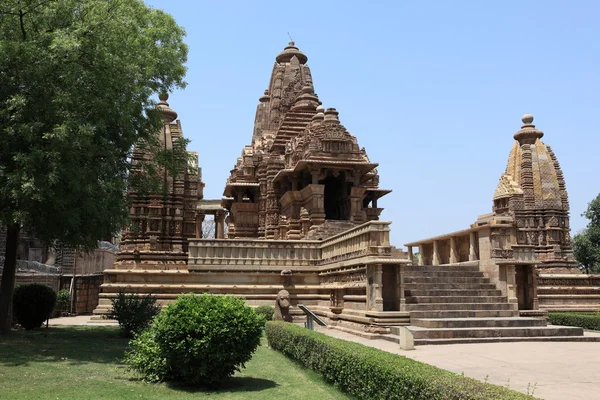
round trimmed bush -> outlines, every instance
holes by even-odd
[[[33,284],[22,285],[15,288],[13,300],[13,308],[14,316],[17,321],[24,329],[29,330],[34,329],[39,327],[48,319],[52,312],[56,303],[56,292],[51,288],[42,284],[33,283]]]
[[[131,349],[126,355],[125,361],[131,369],[136,370],[148,381],[173,380],[201,386],[215,386],[231,376],[245,365],[259,345],[264,322],[263,318],[256,314],[252,308],[245,305],[243,300],[232,296],[196,295],[191,294],[180,297],[157,316],[149,330],[136,337],[130,344]]]
[[[270,306],[259,306],[254,309],[255,312],[259,315],[263,316],[266,322],[267,321],[271,321],[273,318],[274,312],[274,308]]]

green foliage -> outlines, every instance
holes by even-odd
[[[161,116],[151,95],[183,86],[187,48],[183,41],[184,32],[167,13],[147,6],[140,0],[105,1],[101,0],[63,0],[59,1],[5,0],[0,15],[0,162],[0,221],[7,225],[18,221],[39,238],[49,243],[55,240],[73,246],[95,247],[98,238],[121,229],[125,218],[126,200],[123,195],[127,187],[128,159],[134,144],[155,142],[154,134],[162,128]]]
[[[24,329],[29,330],[40,327],[50,316],[54,308],[56,301],[56,292],[51,288],[45,285],[35,283],[19,286],[15,289],[13,302],[14,316],[17,321]]]
[[[156,298],[150,294],[143,296],[135,294],[127,294],[119,291],[116,298],[111,300],[112,304],[112,310],[103,317],[117,320],[123,336],[129,338],[149,327],[155,317],[161,310],[161,306],[156,303]]]
[[[264,305],[265,306],[259,306],[254,309],[255,313],[263,317],[265,321],[270,321],[273,319],[274,309],[273,307]]]
[[[600,313],[575,313],[560,312],[556,313],[549,313],[549,320],[551,324],[558,325],[563,325],[580,327],[585,329],[592,330],[600,331]]]
[[[532,397],[497,386],[481,382],[397,355],[362,345],[338,339],[291,324],[282,322],[269,322],[266,326],[266,333],[270,347],[281,352],[288,357],[321,374],[329,382],[356,398],[363,399],[421,399],[425,400],[442,399],[459,399],[463,400],[476,399],[524,399]]]
[[[126,353],[125,360],[129,367],[141,374],[145,381],[156,382],[170,380],[183,382],[199,386],[211,386],[218,385],[245,365],[259,345],[264,322],[263,318],[259,316],[239,298],[229,296],[197,295],[189,294],[181,297],[158,315],[149,330],[136,337],[130,344],[131,350]]]
[[[68,290],[62,289],[57,293],[56,302],[56,309],[60,311],[65,311],[69,308],[70,298],[70,294]]]
[[[155,134],[161,130],[163,123],[153,95],[185,86],[184,78],[188,47],[183,43],[184,31],[170,15],[148,6],[142,0],[62,0],[58,1],[2,0],[0,12],[0,152],[0,225],[16,228],[23,226],[40,240],[80,248],[94,249],[98,239],[119,231],[126,222],[129,162],[134,146],[147,146],[155,151],[159,167],[166,171],[181,170],[186,166],[176,165],[182,157],[166,155]],[[7,312],[13,288],[0,292],[0,334],[6,330]],[[15,272],[14,262],[6,258],[3,281],[11,282]]]
[[[600,194],[595,199],[590,202],[587,209],[582,215],[590,221],[585,229],[574,236],[572,241],[574,256],[580,264],[585,273],[600,273]]]

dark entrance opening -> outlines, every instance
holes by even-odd
[[[391,265],[382,265],[382,283],[383,311],[399,311],[399,297],[398,293],[397,270],[396,271],[397,266]]]
[[[319,183],[325,186],[324,191],[324,198],[325,218],[329,220],[350,220],[350,196],[351,184],[345,181],[345,175],[342,171],[337,177],[332,176],[328,176]]]
[[[533,270],[532,266],[528,265],[518,265],[515,267],[516,271],[516,277],[518,305],[519,310],[533,310],[533,297],[534,293],[533,280]]]

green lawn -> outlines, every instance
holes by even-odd
[[[7,338],[0,338],[0,398],[5,399],[188,399],[208,396],[212,399],[265,399],[278,398],[283,400],[312,398],[317,399],[348,399],[345,395],[326,383],[316,373],[302,368],[264,345],[259,348],[253,358],[242,372],[235,375],[221,390],[205,390],[169,384],[150,384],[142,382],[135,374],[126,371],[120,361],[127,346],[127,340],[120,338],[117,329],[112,327],[52,327],[31,332],[15,332]]]

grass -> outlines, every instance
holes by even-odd
[[[127,346],[127,340],[120,337],[115,327],[52,327],[29,332],[14,332],[6,338],[0,338],[0,391],[2,399],[138,399],[189,399],[203,397],[214,399],[262,399],[279,398],[287,400],[312,398],[319,399],[348,399],[348,397],[329,385],[315,372],[305,369],[263,344],[243,370],[228,381],[224,387],[218,390],[206,390],[176,385],[171,383],[153,384],[144,383],[134,373],[126,371],[120,361]]]

